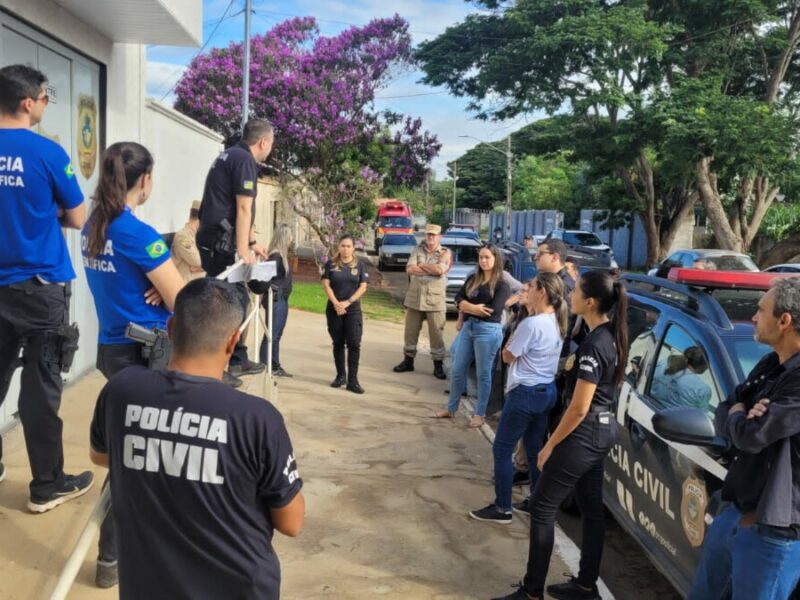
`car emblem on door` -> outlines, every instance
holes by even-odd
[[[692,547],[699,547],[703,542],[705,530],[705,509],[707,505],[707,494],[704,482],[690,475],[684,482],[682,487],[681,518],[683,529]]]

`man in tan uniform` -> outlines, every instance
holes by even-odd
[[[406,270],[410,280],[404,304],[406,308],[404,358],[403,362],[393,368],[395,372],[414,371],[414,360],[417,350],[417,343],[423,319],[427,320],[431,349],[431,354],[434,364],[434,376],[441,380],[447,378],[442,364],[446,353],[443,335],[446,318],[446,305],[445,292],[448,272],[452,263],[452,257],[450,251],[440,245],[441,226],[430,224],[426,226],[426,240],[420,243],[410,255]]]
[[[205,276],[196,242],[196,235],[199,225],[199,211],[201,202],[196,200],[192,204],[190,211],[190,218],[183,228],[175,234],[171,249],[172,257],[178,270],[185,282]]]

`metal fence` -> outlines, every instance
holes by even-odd
[[[550,210],[527,210],[525,211],[512,211],[511,218],[511,240],[521,243],[526,235],[545,235],[554,229],[563,227],[564,215],[560,211]],[[500,228],[505,235],[505,214],[492,212],[489,218],[489,236],[493,237],[494,229]]]
[[[634,269],[644,267],[647,261],[647,240],[645,231],[640,218],[634,215],[631,223],[613,229],[604,228],[608,211],[600,210],[582,209],[580,215],[580,229],[595,233],[602,241],[610,246],[620,267],[624,269]]]

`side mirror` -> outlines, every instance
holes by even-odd
[[[652,420],[653,426],[657,434],[667,440],[683,444],[709,447],[723,452],[729,448],[728,440],[716,435],[713,424],[706,412],[697,408],[681,408],[664,409],[656,412]]]

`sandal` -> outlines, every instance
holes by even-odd
[[[469,423],[468,427],[473,428],[479,428],[483,426],[485,422],[485,418],[477,415],[474,415],[471,419]]]
[[[454,418],[455,414],[450,412],[446,409],[442,409],[440,410],[435,412],[433,416],[433,418]]]

